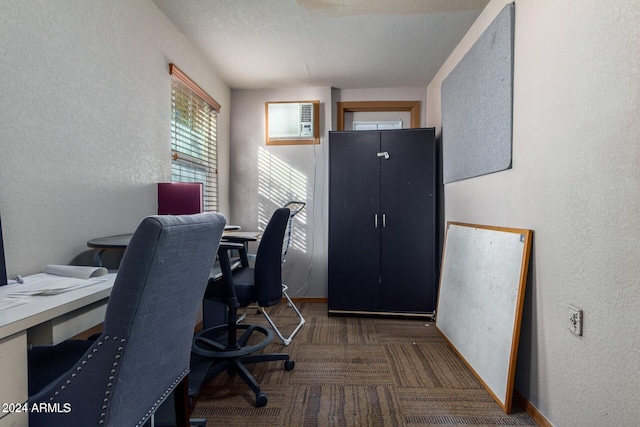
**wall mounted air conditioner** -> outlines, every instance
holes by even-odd
[[[267,102],[268,139],[284,139],[282,140],[314,138],[315,134],[314,130],[315,124],[314,103],[310,102]]]

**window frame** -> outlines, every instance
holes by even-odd
[[[218,198],[217,143],[217,115],[222,107],[217,102],[177,67],[173,64],[169,64],[169,70],[171,77],[171,182],[202,182],[203,188],[203,208],[205,212],[218,212],[219,207]]]

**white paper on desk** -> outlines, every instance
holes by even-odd
[[[43,273],[33,275],[23,278],[24,283],[4,286],[0,290],[0,296],[38,296],[55,295],[77,289],[89,286],[106,281],[106,277],[83,279],[65,277]]]
[[[67,265],[47,265],[45,269],[45,273],[53,275],[83,279],[88,279],[94,277],[98,277],[106,275],[109,271],[104,267],[81,266]]]

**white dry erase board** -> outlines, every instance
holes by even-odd
[[[532,230],[506,228],[448,222],[444,247],[436,319],[437,328],[506,413],[510,414],[522,312],[532,236]]]

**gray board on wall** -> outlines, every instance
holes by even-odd
[[[445,184],[469,178],[496,172],[511,168],[512,160],[512,110],[513,88],[513,64],[514,4],[507,4],[442,83],[441,97],[442,107],[443,177]]]

